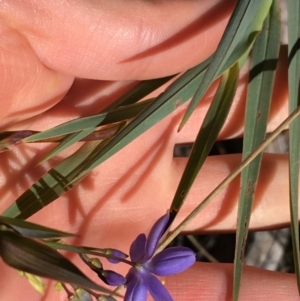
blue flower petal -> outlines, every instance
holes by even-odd
[[[126,277],[128,281],[126,284],[126,292],[124,297],[124,301],[146,301],[147,299],[147,287],[144,283],[143,280],[134,268],[131,268],[128,273]]]
[[[130,257],[132,262],[137,262],[143,258],[145,253],[146,239],[146,238],[145,234],[141,234],[137,236],[137,237],[133,242],[130,247]]]
[[[165,287],[155,276],[148,272],[143,274],[143,277],[149,291],[151,295],[155,301],[174,301],[173,299]],[[138,300],[140,299],[136,299],[134,300]]]
[[[163,216],[153,225],[147,238],[146,244],[145,257],[146,260],[150,259],[153,255],[156,249],[158,243],[164,232],[164,231],[169,219],[169,213],[167,213],[167,214]]]
[[[196,260],[195,253],[188,248],[182,247],[172,247],[164,250],[153,257],[150,262],[146,263],[145,266],[153,273],[159,276],[165,276],[179,273],[185,270],[194,264]]]

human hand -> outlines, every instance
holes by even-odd
[[[24,129],[43,130],[71,119],[95,113],[129,88],[132,82],[111,82],[107,80],[137,80],[163,76],[186,70],[200,62],[215,49],[234,6],[234,1],[136,1],[28,1],[0,3],[2,39],[0,75],[3,83],[1,91],[1,130]],[[141,232],[147,232],[155,220],[168,209],[187,160],[183,158],[172,158],[174,144],[194,140],[213,95],[213,87],[193,115],[184,129],[178,134],[177,129],[185,108],[180,108],[95,170],[75,188],[31,218],[35,222],[81,235],[72,243],[98,247],[113,247],[127,252],[131,242]],[[273,178],[258,185],[250,227],[256,229],[284,226],[289,222],[287,157],[283,155],[264,155],[261,179]],[[165,278],[166,286],[176,300],[229,300],[231,296],[232,278],[232,265],[198,263],[181,275]],[[0,190],[1,202],[0,208],[3,212],[12,202],[46,171],[45,167],[36,164],[49,149],[48,145],[19,145],[12,151],[1,154],[0,172],[2,185]],[[298,299],[295,276],[265,271],[254,268],[246,267],[243,276],[240,300],[265,300],[271,297],[276,301]],[[239,184],[237,179],[203,211],[198,219],[192,222],[186,230],[195,232],[234,231]],[[187,215],[242,159],[237,155],[208,157],[175,223]],[[15,271],[1,262],[1,286],[0,295],[2,300],[66,300],[66,293],[57,293],[50,284],[44,297],[37,294],[26,281],[18,276]],[[243,72],[234,105],[220,137],[224,139],[242,134],[243,114],[247,71]],[[284,72],[279,73],[269,127],[270,131],[287,115],[286,100],[286,76]],[[99,281],[76,257],[68,256],[88,275],[95,280]],[[127,266],[121,266],[119,272],[126,274]],[[56,164],[59,160],[53,159],[51,165]],[[282,71],[286,65],[282,62]]]

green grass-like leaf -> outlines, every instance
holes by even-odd
[[[137,115],[147,107],[154,99],[150,99],[136,104],[131,104],[113,109],[109,112],[105,112],[87,117],[79,118],[65,123],[45,131],[34,134],[23,139],[23,142],[36,142],[43,141],[51,139],[73,133],[77,133],[92,128],[93,130],[97,127],[130,119],[134,118]]]
[[[263,22],[269,10],[272,0],[259,1],[243,0],[239,0],[224,33],[218,47],[208,68],[181,122],[179,129],[181,129],[187,121],[203,96],[214,80],[234,64],[247,51],[248,47],[252,44],[257,32],[261,30]]]
[[[192,149],[190,156],[171,205],[170,210],[171,217],[170,222],[172,222],[182,205],[198,173],[210,151],[226,119],[234,97],[237,85],[239,70],[239,66],[237,62],[236,64],[223,74],[220,84],[203,122]]]
[[[254,44],[252,54],[251,67],[247,98],[246,111],[243,152],[243,159],[249,156],[254,149],[265,139],[267,127],[269,111],[271,102],[276,66],[279,54],[280,34],[280,28],[279,11],[275,0],[270,11],[270,15],[265,21],[263,29]],[[259,173],[262,155],[260,154],[257,158],[250,163],[242,172],[241,177],[241,186],[239,203],[238,208],[238,214],[234,268],[233,300],[238,300],[240,284],[242,275],[243,261],[244,251],[248,233],[248,229],[254,195]]]
[[[0,216],[0,224],[4,225],[16,231],[22,235],[25,236],[35,238],[58,238],[74,236],[76,235],[69,233],[42,226],[40,225],[25,221],[19,219]]]
[[[300,130],[300,118],[298,117],[294,122],[290,124],[289,133],[290,140],[289,147],[289,182],[290,204],[292,239],[294,259],[295,270],[297,278],[298,289],[300,295],[300,265],[299,242],[298,202],[299,169],[300,153],[300,138],[299,134]],[[289,63],[288,74],[289,96],[289,111],[291,112],[300,105],[300,94],[299,90],[300,82],[300,42],[300,2],[297,0],[288,0],[288,47]]]
[[[83,118],[76,119],[53,128],[49,130],[32,135],[23,139],[23,142],[35,142],[48,140],[62,136],[67,136],[51,151],[50,151],[42,161],[43,162],[55,156],[65,149],[93,133],[98,126],[123,121],[134,117],[150,103],[152,99],[136,104],[136,102],[170,80],[174,75],[166,77],[152,80],[142,81],[107,107],[100,113],[96,115]],[[7,146],[5,143],[3,149],[7,150]]]

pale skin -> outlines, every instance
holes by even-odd
[[[42,130],[80,116],[85,116],[95,113],[129,88],[134,83],[113,81],[138,80],[159,77],[183,71],[199,63],[214,51],[236,1],[126,1],[122,0],[102,1],[83,0],[63,1],[46,1],[14,0],[0,2],[0,20],[1,42],[0,46],[1,108],[0,112],[1,130],[27,129]],[[137,234],[148,231],[155,220],[165,213],[169,206],[187,160],[172,158],[172,152],[175,144],[194,140],[197,132],[213,94],[213,87],[195,112],[184,129],[178,134],[177,129],[185,108],[180,108],[120,152],[97,168],[77,187],[29,219],[44,225],[79,234],[80,238],[70,242],[97,247],[114,247],[127,252],[130,244]],[[287,155],[265,155],[263,159],[261,181],[258,186],[250,225],[252,229],[278,228],[289,224]],[[232,295],[232,264],[209,264],[197,263],[185,273],[163,279],[175,300],[202,300],[215,301],[230,300]],[[45,172],[45,168],[37,165],[39,159],[49,150],[49,146],[37,144],[14,147],[11,152],[2,153],[0,163],[0,211],[4,211],[14,200]],[[245,267],[241,287],[240,300],[299,300],[295,275],[265,271],[257,268]],[[206,233],[235,230],[239,183],[238,178],[210,204],[186,230],[195,233]],[[238,154],[208,158],[193,187],[175,224],[184,218],[242,159]],[[34,291],[25,279],[19,277],[15,271],[0,261],[1,300],[66,300],[66,293],[56,293],[50,284],[43,297]],[[220,137],[224,139],[242,134],[243,115],[247,74],[244,69],[232,110]],[[281,71],[276,80],[276,91],[268,131],[274,129],[287,115],[286,65],[283,60],[280,64]],[[69,254],[69,258],[94,280],[99,281],[80,261],[77,257]],[[128,266],[122,266],[119,271],[125,275]],[[52,165],[59,161],[54,158]]]

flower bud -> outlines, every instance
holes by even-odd
[[[111,270],[102,270],[102,271],[98,273],[98,275],[102,281],[109,285],[114,286],[118,286],[124,284],[126,280],[123,276]]]
[[[119,260],[118,259],[118,258],[123,259],[125,259],[129,256],[121,251],[114,249],[106,249],[105,252],[106,255],[110,255],[113,257],[111,258],[107,258],[108,261],[112,263],[118,263],[121,261]]]
[[[95,267],[99,269],[103,269],[103,267],[101,261],[97,258],[91,258],[90,261],[91,264]]]

